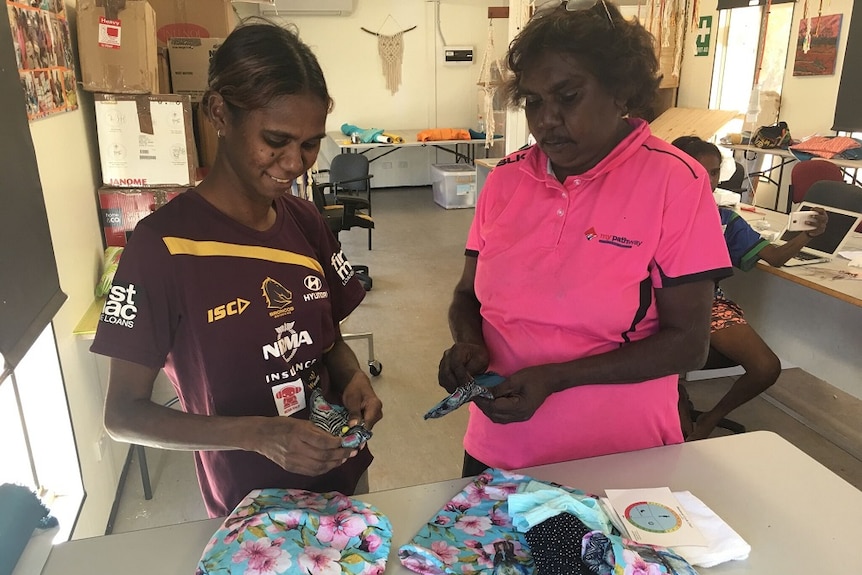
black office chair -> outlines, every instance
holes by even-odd
[[[678,385],[678,390],[680,397],[680,418],[688,417],[691,424],[695,423],[700,415],[704,413],[694,407],[693,403],[690,399],[682,381]],[[698,371],[718,369],[724,369],[739,366],[738,362],[732,360],[710,346],[708,357],[703,367]],[[735,421],[723,417],[719,422],[717,426],[737,434],[746,432],[745,426]]]
[[[370,181],[373,175],[369,173],[369,162],[366,156],[359,154],[342,153],[332,159],[329,169],[318,170],[316,180],[320,179],[320,175],[325,174],[329,181],[320,184],[329,188],[329,192],[339,197],[355,197],[364,198],[366,204],[362,206],[356,205],[355,212],[370,217],[372,213],[371,204],[371,188]],[[368,249],[372,250],[372,230],[373,226],[369,227],[353,223],[362,227],[368,227]]]
[[[367,228],[369,231],[374,228],[374,222],[371,216],[361,211],[370,207],[365,198],[327,193],[327,190],[333,187],[331,182],[319,183],[313,179],[311,187],[313,199],[315,205],[328,224],[334,235],[338,238],[340,232],[355,227]],[[354,273],[367,292],[373,288],[373,283],[368,266],[362,265],[352,265]]]
[[[862,188],[853,184],[842,181],[821,180],[813,183],[804,196],[804,200],[810,202],[830,206],[836,208],[858,213],[862,213]]]
[[[719,188],[739,193],[745,192],[744,184],[746,176],[744,167],[740,162],[735,162],[736,167],[732,176],[727,180],[718,183]]]
[[[340,231],[354,226],[374,228],[374,223],[370,216],[355,211],[367,205],[365,199],[351,196],[338,196],[323,192],[330,184],[317,184],[312,177],[311,193],[313,202],[322,215],[337,238]],[[375,358],[372,332],[359,332],[357,333],[342,333],[342,338],[346,340],[357,339],[366,339],[368,346],[368,367],[372,376],[378,376],[382,371],[382,363]],[[352,265],[355,275],[366,291],[371,290],[373,285],[368,266],[360,265]]]

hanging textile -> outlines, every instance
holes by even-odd
[[[495,127],[494,100],[498,84],[503,80],[503,72],[499,60],[494,57],[495,49],[493,35],[494,37],[493,20],[489,20],[488,37],[480,70],[478,85],[483,94],[483,116],[485,124],[485,149],[489,148],[494,144]]]
[[[402,79],[401,72],[403,57],[403,32],[399,32],[394,35],[389,36],[382,34],[378,35],[378,51],[381,58],[382,65],[382,69],[386,84],[386,88],[394,95],[399,89]]]
[[[363,27],[362,30],[378,37],[378,52],[381,58],[382,70],[386,87],[393,96],[399,90],[402,79],[401,73],[403,60],[403,34],[416,28],[414,25],[413,27],[403,30],[392,35],[387,35],[371,31]]]

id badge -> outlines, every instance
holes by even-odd
[[[302,379],[298,379],[271,387],[273,396],[279,415],[284,416],[289,416],[306,408],[306,403],[303,380]]]

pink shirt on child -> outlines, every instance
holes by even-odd
[[[489,369],[507,376],[529,366],[563,362],[604,353],[659,331],[655,289],[730,275],[730,263],[708,179],[702,167],[666,142],[652,136],[644,120],[631,120],[633,131],[595,167],[560,184],[554,176],[546,155],[536,146],[507,156],[490,174],[480,196],[466,246],[468,255],[478,256],[474,290],[481,304],[484,337],[491,359]],[[551,395],[526,423],[494,424],[473,404],[464,443],[467,453],[491,466],[509,469],[682,442],[677,406],[677,375],[639,383],[579,386]]]

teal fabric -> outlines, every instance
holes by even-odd
[[[600,506],[599,502],[596,498],[584,495],[577,495],[563,489],[554,487],[542,482],[531,481],[526,486],[523,492],[510,495],[508,499],[509,512],[513,518],[513,525],[518,531],[525,533],[531,528],[554,516],[564,512],[574,515],[590,529],[610,533],[612,529],[612,524]]]
[[[342,133],[348,136],[354,133],[358,133],[362,142],[365,143],[373,143],[377,142],[376,138],[382,134],[384,130],[382,129],[371,128],[367,129],[360,128],[352,124],[344,123],[341,127]]]

